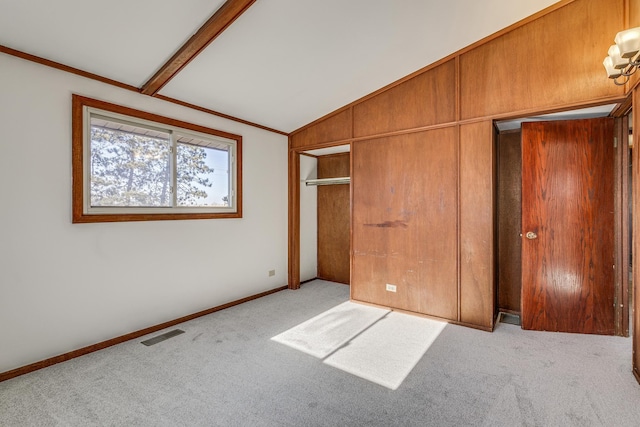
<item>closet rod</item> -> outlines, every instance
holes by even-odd
[[[307,186],[333,185],[342,184],[350,184],[350,177],[340,177],[339,178],[335,178],[313,179],[309,179],[304,181]]]

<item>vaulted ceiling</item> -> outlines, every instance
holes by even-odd
[[[212,24],[231,22],[214,33],[215,39],[201,50],[191,43],[186,53],[198,54],[159,89],[158,94],[281,131],[290,132],[324,115],[557,2],[553,0],[257,0],[119,0],[100,1],[79,0],[0,0],[0,45],[108,78],[141,89],[190,40],[194,42],[202,25],[213,32],[210,18],[222,17]],[[181,65],[184,58],[177,58],[172,65]],[[239,9],[227,13],[221,7]]]

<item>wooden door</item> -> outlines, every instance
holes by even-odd
[[[522,235],[522,327],[526,329],[597,334],[614,334],[614,169],[613,118],[548,122],[524,123],[522,127]]]
[[[318,278],[346,284],[350,284],[350,185],[337,185],[319,186],[317,190],[317,233]],[[341,153],[318,157],[318,178],[333,178],[350,176],[350,153]]]

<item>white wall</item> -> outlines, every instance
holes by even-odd
[[[151,98],[9,56],[0,54],[0,269],[0,373],[159,323],[285,285],[287,280],[287,137]],[[71,96],[73,92],[78,94],[242,135],[243,139],[244,219],[161,221],[133,223],[71,224]],[[267,277],[270,269],[276,269],[275,277]]]
[[[303,281],[313,279],[317,277],[317,186],[306,186],[303,182],[307,179],[313,179],[317,178],[317,158],[301,155],[300,158],[300,176],[301,178],[300,191],[300,280]]]

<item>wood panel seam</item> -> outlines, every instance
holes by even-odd
[[[337,140],[324,142],[300,147],[293,147],[289,149],[298,151],[332,147],[348,144],[353,142],[369,140],[407,134],[416,133],[437,129],[483,122],[490,120],[495,121],[508,120],[554,113],[571,110],[624,102],[627,98],[626,95],[592,99],[588,102],[570,103],[543,109],[532,109],[466,119],[413,128],[404,129],[395,131]]]
[[[461,291],[462,282],[461,277],[461,238],[461,213],[462,209],[461,202],[461,180],[460,176],[461,172],[461,126],[457,124],[456,135],[457,133],[456,149],[457,171],[456,177],[457,205],[456,214],[457,218],[456,223],[457,251],[456,265],[457,275],[457,321],[462,321],[462,313],[461,308],[462,304]]]

